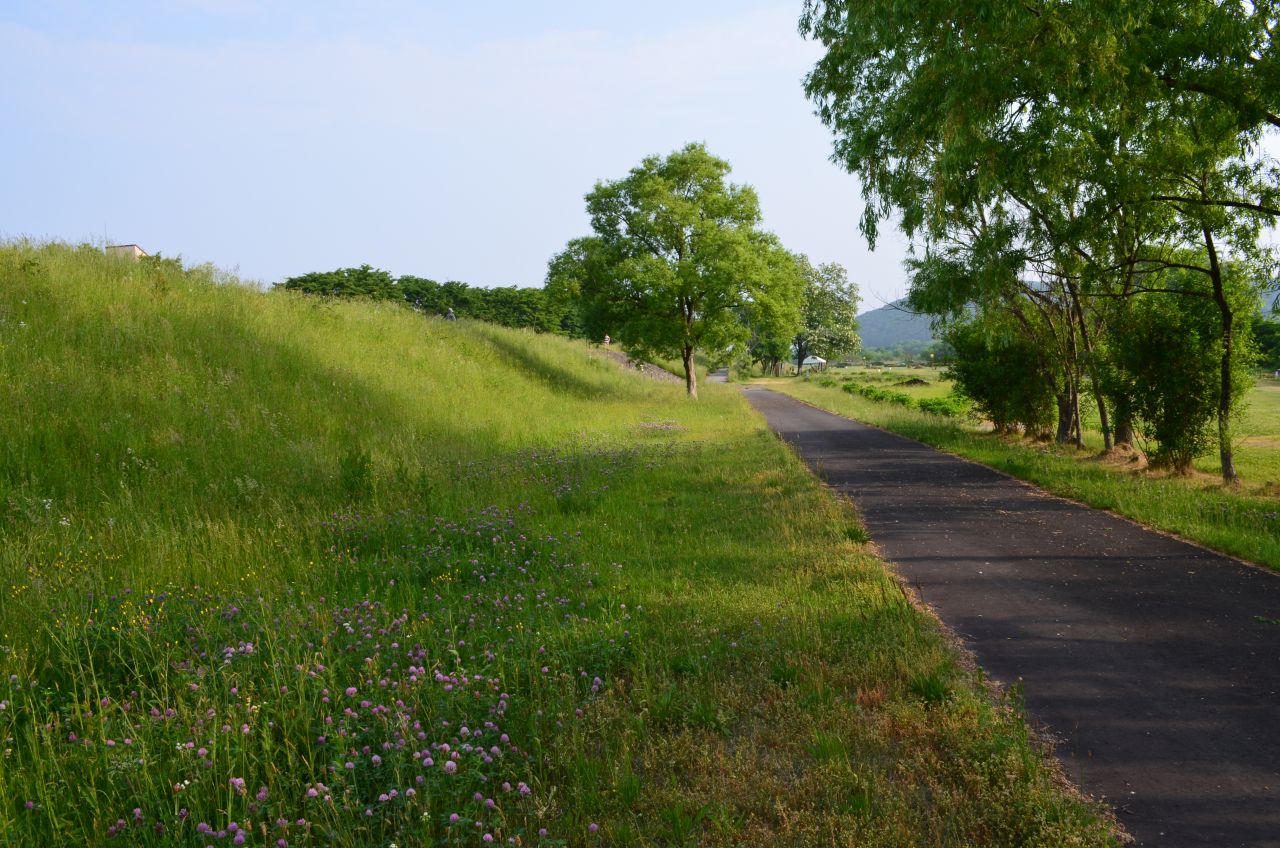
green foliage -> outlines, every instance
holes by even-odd
[[[825,263],[814,267],[805,256],[800,256],[798,260],[804,279],[801,327],[793,341],[797,369],[809,355],[831,360],[856,353],[860,345],[857,329],[857,308],[859,300],[857,285],[848,279],[846,270],[837,263]]]
[[[893,404],[947,417],[959,417],[967,414],[971,408],[970,401],[955,393],[946,396],[917,398],[902,392],[885,389],[878,386],[853,382],[846,382],[840,387],[844,392],[862,397],[872,401]],[[838,384],[833,380],[821,379],[818,384],[834,388]]]
[[[594,236],[573,241],[549,263],[548,286],[558,292],[572,292],[582,300],[582,324],[591,339],[613,336],[629,351],[646,358],[680,358],[684,365],[688,392],[697,395],[692,356],[697,350],[720,362],[735,348],[746,345],[749,333],[740,316],[747,310],[777,330],[793,319],[802,283],[794,262],[772,235],[759,231],[760,214],[756,194],[750,187],[727,183],[730,166],[696,143],[664,157],[649,156],[623,179],[599,183],[585,198]]]
[[[954,323],[944,333],[945,340],[955,351],[955,358],[945,374],[955,382],[956,391],[973,402],[975,408],[992,421],[999,432],[1009,432],[1021,426],[1028,434],[1040,434],[1050,429],[1054,414],[1054,395],[1043,371],[1041,351],[1034,341],[1027,338],[1009,318],[996,313],[982,318]]]
[[[1140,294],[1130,299],[1123,317],[1124,332],[1114,334],[1107,349],[1110,394],[1127,398],[1143,432],[1158,443],[1151,460],[1181,472],[1189,471],[1194,460],[1211,449],[1216,438],[1212,428],[1220,403],[1222,342],[1221,314],[1207,282],[1198,275],[1185,272],[1167,275],[1167,287],[1182,294]],[[1251,368],[1256,358],[1248,324],[1240,324],[1235,333],[1230,407],[1237,412],[1244,396],[1253,383]],[[1243,312],[1252,293],[1238,282],[1233,293],[1238,311]]]
[[[737,367],[742,370],[757,362],[765,372],[778,371],[781,363],[790,357],[796,328],[803,325],[805,302],[788,293],[784,296],[770,296],[766,292],[749,298],[740,309],[740,319],[749,332],[747,345],[735,347]],[[776,280],[793,280],[797,267],[803,276],[806,293],[812,282],[812,268],[805,257],[793,255],[781,250],[770,250],[767,256],[771,264],[770,277]]]
[[[323,272],[313,272],[289,278],[277,285],[282,288],[314,295],[345,298],[362,297],[378,300],[392,300],[401,298],[396,280],[390,273],[365,264],[357,268],[346,268]]]
[[[917,399],[916,406],[922,411],[946,417],[960,417],[968,414],[971,408],[970,403],[964,398],[956,394],[941,397]]]
[[[575,335],[578,327],[575,313],[568,305],[554,299],[542,289],[510,287],[482,288],[455,281],[440,283],[430,279],[408,275],[396,278],[387,272],[363,265],[358,268],[347,268],[324,272],[314,272],[289,278],[277,286],[286,290],[326,297],[400,301],[430,315],[445,315],[450,309],[460,318],[470,318],[513,328],[529,328],[537,331]]]
[[[1280,370],[1280,321],[1262,316],[1256,316],[1253,320],[1251,328],[1253,337],[1257,345],[1259,353],[1259,365],[1268,370]]]
[[[915,400],[905,393],[893,391],[870,385],[851,383],[845,383],[842,388],[847,393],[860,395],[872,401],[897,404],[901,406],[910,407],[915,405]]]

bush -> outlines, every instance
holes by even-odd
[[[916,406],[922,411],[948,417],[961,417],[968,413],[971,405],[962,397],[954,394],[943,397],[919,399]]]
[[[1184,289],[1183,294],[1139,294],[1130,301],[1125,319],[1126,333],[1115,335],[1108,349],[1110,381],[1129,397],[1141,431],[1158,444],[1151,463],[1185,473],[1195,459],[1211,451],[1216,439],[1214,427],[1221,389],[1222,319],[1207,284],[1190,274],[1173,278],[1169,287]],[[1237,406],[1253,380],[1249,368],[1257,358],[1249,322],[1240,320],[1235,323],[1232,405]]]
[[[1028,434],[1043,432],[1050,428],[1055,411],[1054,382],[1046,371],[1047,365],[1038,341],[1025,335],[1009,316],[998,314],[982,315],[970,322],[952,325],[945,334],[945,340],[955,349],[955,358],[945,375],[955,381],[957,393],[972,400],[975,408],[991,420],[998,432],[1010,432],[1021,426]]]
[[[904,393],[856,383],[849,383],[842,386],[842,390],[851,394],[856,394],[873,401],[897,404],[909,408],[915,406],[915,399]]]

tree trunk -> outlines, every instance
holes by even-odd
[[[1070,442],[1077,448],[1083,448],[1082,425],[1080,406],[1080,386],[1081,370],[1076,335],[1076,326],[1069,311],[1066,317],[1067,328],[1068,360],[1066,367],[1067,372],[1066,377],[1070,400],[1072,421]]]
[[[1104,439],[1104,451],[1110,451],[1114,446],[1113,433],[1109,418],[1108,409],[1103,395],[1093,374],[1090,377],[1095,400],[1098,410],[1100,426]]]
[[[687,393],[690,398],[698,399],[696,373],[693,354],[695,349],[691,346],[686,345],[683,349],[683,364],[685,369]]]
[[[1102,394],[1097,376],[1092,345],[1087,322],[1085,318],[1082,299],[1078,287],[1068,276],[1066,285],[1072,301],[1072,307],[1080,333],[1081,343],[1084,353],[1085,369],[1089,377],[1093,394],[1098,408],[1100,426],[1104,440],[1104,451],[1110,451],[1114,445],[1106,402]]]
[[[1224,484],[1235,487],[1240,481],[1234,465],[1233,449],[1230,433],[1234,315],[1225,293],[1221,268],[1211,231],[1206,225],[1203,229],[1208,256],[1215,301],[1219,307],[1222,323],[1222,354],[1220,362],[1220,384],[1217,417],[1221,471]]]
[[[1065,444],[1071,441],[1073,418],[1073,405],[1071,399],[1071,393],[1069,388],[1056,395],[1058,417],[1057,428],[1055,436],[1055,441],[1060,444]]]
[[[1115,423],[1114,432],[1114,442],[1115,446],[1132,446],[1134,435],[1132,420],[1127,417],[1123,417],[1118,415]]]

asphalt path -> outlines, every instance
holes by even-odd
[[[880,553],[975,653],[986,673],[1006,686],[1022,680],[1028,716],[1059,742],[1057,752],[1069,776],[1088,794],[1105,799],[1140,846],[1280,846],[1280,576],[1153,531],[1107,513],[1059,499],[998,472],[766,390],[753,387],[745,395],[781,437],[833,488],[853,498]]]

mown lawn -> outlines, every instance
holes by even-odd
[[[732,390],[707,386],[699,403],[685,401],[682,386],[645,381],[568,340],[423,318],[396,307],[318,301],[238,287],[207,269],[110,262],[92,248],[0,246],[0,378],[10,390],[0,412],[0,845],[265,845],[1104,845],[1113,841],[1101,812],[1064,792],[1012,703],[995,703],[869,551],[852,512],[818,485]]]

